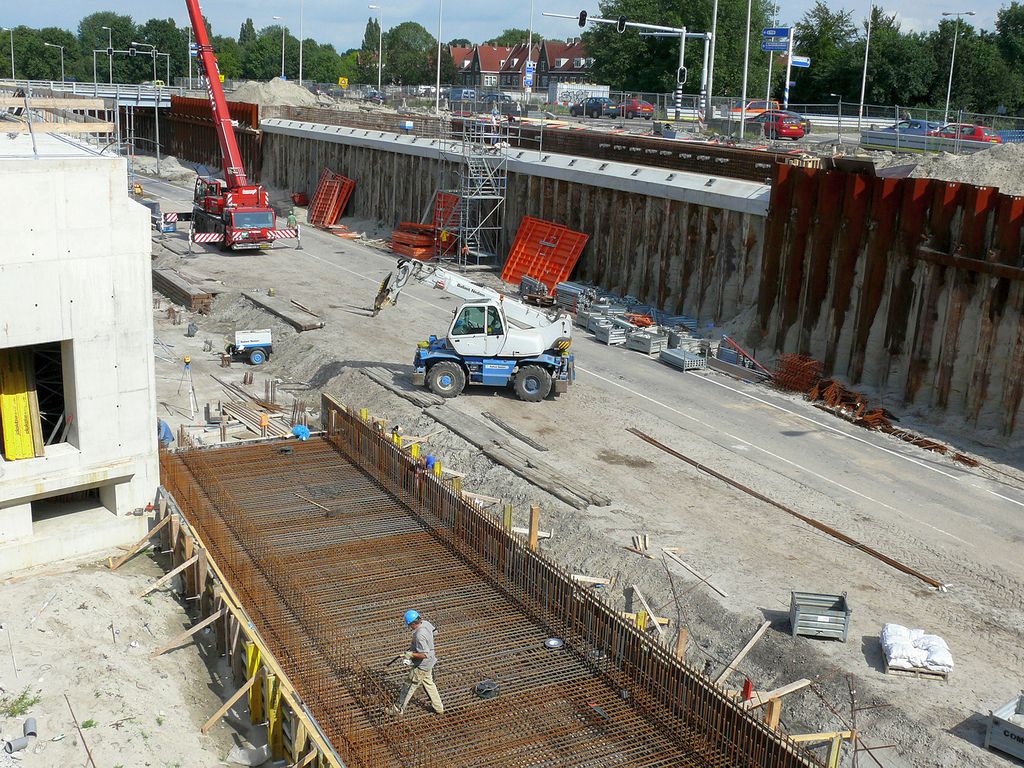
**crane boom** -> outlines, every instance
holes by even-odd
[[[221,150],[224,174],[228,189],[232,190],[249,185],[234,131],[226,99],[221,85],[218,66],[209,38],[198,0],[185,0],[195,37],[198,57],[201,62],[206,78],[215,127]]]
[[[553,324],[554,319],[550,313],[530,306],[490,288],[476,284],[464,276],[438,266],[416,261],[400,260],[392,281],[390,274],[382,285],[374,304],[375,313],[389,304],[395,303],[399,294],[411,278],[421,283],[430,283],[434,287],[466,301],[500,301],[505,317],[522,328],[544,328]]]

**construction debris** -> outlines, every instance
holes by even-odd
[[[872,408],[864,395],[849,389],[835,378],[822,378],[823,363],[802,355],[791,354],[780,357],[773,378],[774,384],[781,389],[804,393],[807,399],[820,407],[849,422],[873,431],[879,431],[926,450],[949,456],[952,460],[970,467],[976,467],[980,464],[977,460],[942,443],[894,426],[892,422],[899,419],[887,409],[879,407]]]

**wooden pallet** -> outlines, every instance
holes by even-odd
[[[196,286],[178,272],[168,268],[153,268],[152,273],[153,288],[174,302],[198,313],[207,314],[212,310],[213,297],[211,293]]]
[[[912,677],[935,680],[939,680],[948,684],[949,672],[934,671],[924,668],[918,668],[908,669],[897,667],[890,667],[888,660],[883,653],[883,660],[885,673],[891,675]]]

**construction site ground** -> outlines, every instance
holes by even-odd
[[[212,633],[203,633],[153,660],[150,654],[182,633],[193,622],[167,584],[140,598],[139,594],[166,572],[168,556],[149,551],[132,559],[116,571],[109,571],[106,560],[85,559],[25,572],[0,582],[3,662],[0,666],[0,742],[21,737],[25,718],[35,718],[38,733],[25,750],[9,755],[0,750],[0,768],[47,768],[89,765],[85,744],[97,766],[108,768],[210,768],[224,764],[233,750],[259,747],[262,729],[249,726],[244,705],[233,710],[206,736],[200,737],[199,728],[236,688],[224,661],[217,653]],[[73,720],[65,694],[73,708],[85,745]]]
[[[256,376],[250,392],[263,398],[266,378],[277,378],[286,413],[293,395],[316,408],[321,390],[402,428],[406,435],[429,435],[426,445],[446,466],[465,474],[465,489],[514,503],[516,525],[525,525],[530,503],[542,505],[543,550],[570,572],[615,579],[605,598],[625,609],[630,586],[639,586],[657,613],[690,629],[687,663],[716,677],[765,619],[773,626],[727,683],[735,689],[748,677],[760,691],[809,677],[815,685],[785,698],[781,722],[791,733],[843,730],[853,725],[851,689],[856,693],[856,726],[866,747],[892,747],[858,755],[861,766],[999,766],[1006,759],[983,749],[983,715],[1018,693],[1024,660],[1024,585],[1019,556],[1023,535],[1024,480],[999,451],[961,441],[987,465],[975,469],[844,422],[795,397],[709,372],[684,374],[634,352],[601,345],[580,329],[574,343],[578,377],[568,394],[536,404],[522,403],[509,391],[472,387],[448,406],[473,417],[489,412],[550,450],[541,453],[511,438],[522,450],[613,501],[607,506],[576,510],[508,471],[407,401],[361,374],[360,369],[377,366],[408,375],[416,342],[445,331],[458,300],[419,284],[405,289],[397,305],[372,318],[369,309],[381,279],[393,268],[396,257],[361,243],[304,227],[301,251],[290,244],[250,255],[200,248],[188,259],[184,233],[156,237],[153,263],[222,283],[212,314],[188,316],[180,326],[166,320],[166,298],[156,308],[156,366],[159,415],[173,426],[203,423],[201,414],[192,419],[180,359],[188,354],[199,406],[228,398],[211,374],[238,385],[247,371]],[[957,665],[948,682],[885,675],[878,635],[886,621],[924,629],[947,639]],[[949,585],[941,592],[697,470],[626,432],[633,426],[680,452]],[[790,637],[788,614],[791,590],[846,594],[853,609],[848,643]],[[233,329],[273,328],[275,354],[266,365],[220,367],[219,354]],[[241,290],[270,289],[321,314],[326,327],[301,333],[240,297]],[[191,190],[153,180],[145,189],[168,210],[188,210]],[[679,547],[680,556],[724,592],[724,598],[660,555],[662,547]],[[635,534],[648,534],[653,560],[625,549]],[[219,430],[196,427],[191,433],[216,443]],[[189,318],[200,327],[193,339],[184,336]]]

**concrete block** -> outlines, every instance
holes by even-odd
[[[32,508],[30,502],[0,507],[0,544],[24,539],[32,535]]]

